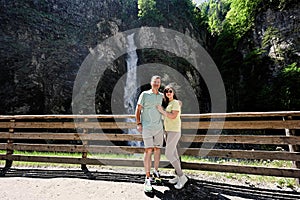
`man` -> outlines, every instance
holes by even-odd
[[[136,115],[137,130],[142,133],[144,144],[145,151],[144,154],[144,166],[146,174],[144,189],[145,192],[152,192],[152,187],[151,183],[152,179],[150,175],[151,166],[152,160],[152,151],[154,151],[154,167],[153,176],[156,181],[160,181],[160,175],[158,169],[160,160],[161,148],[163,144],[163,126],[160,113],[155,106],[162,104],[163,94],[158,91],[161,84],[161,80],[160,76],[153,76],[151,79],[151,89],[147,91],[142,92],[138,99],[135,116]]]

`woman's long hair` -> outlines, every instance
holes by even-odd
[[[174,95],[173,94],[173,99],[179,100],[178,99],[176,95],[176,93],[174,89],[174,88],[169,85],[167,85],[164,90],[163,92],[164,94],[162,105],[163,108],[166,108],[167,107],[169,103],[169,99],[166,95],[166,92],[170,89],[172,90]]]

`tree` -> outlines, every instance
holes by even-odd
[[[156,1],[154,0],[138,0],[138,11],[139,9],[138,15],[142,23],[142,25],[152,26],[156,26],[158,24],[162,21],[162,15],[159,11],[156,6]]]
[[[225,18],[226,20],[224,27],[228,31],[232,33],[235,38],[235,46],[239,40],[252,28],[254,24],[253,24],[258,5],[263,0],[231,0],[231,2],[230,9]]]

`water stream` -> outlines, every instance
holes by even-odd
[[[128,55],[126,59],[127,68],[127,72],[126,83],[124,90],[124,105],[126,113],[127,114],[134,114],[137,100],[137,87],[138,82],[137,77],[137,67],[138,57],[134,40],[134,33],[132,34],[127,36],[128,44]],[[131,146],[141,146],[141,142],[139,141],[130,141],[127,143]],[[135,129],[128,129],[128,134],[139,134],[139,132]],[[135,119],[129,119],[126,121],[131,122],[135,122]]]

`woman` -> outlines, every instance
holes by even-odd
[[[166,136],[166,143],[165,154],[167,158],[170,162],[176,171],[176,175],[174,179],[169,180],[169,182],[177,185],[173,186],[177,189],[180,189],[184,187],[185,183],[188,181],[187,176],[183,174],[179,157],[177,150],[177,145],[181,136],[181,121],[180,117],[181,111],[181,102],[177,98],[174,89],[170,86],[166,86],[164,93],[163,106],[157,106],[157,108],[164,117],[164,125]]]

